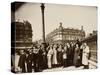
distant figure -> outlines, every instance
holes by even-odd
[[[80,45],[76,44],[75,49],[74,59],[74,63],[75,67],[78,67],[79,65],[78,61],[79,57],[80,49],[79,50],[79,46]]]
[[[89,47],[85,42],[84,45],[83,51],[82,62],[83,66],[84,64],[84,69],[88,69],[88,67],[89,69],[88,64],[89,52],[90,52]]]
[[[26,68],[25,64],[26,60],[26,56],[24,50],[21,50],[20,53],[21,54],[19,59],[19,63],[18,66],[19,66],[22,73],[25,73],[26,72]]]

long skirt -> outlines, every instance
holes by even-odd
[[[51,60],[51,56],[47,56],[48,62],[48,68],[51,68],[52,67]]]

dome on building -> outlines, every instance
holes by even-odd
[[[63,30],[62,23],[61,21],[60,23],[59,30]]]

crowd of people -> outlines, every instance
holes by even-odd
[[[87,43],[82,43],[78,41],[76,43],[72,42],[68,43],[63,44],[65,45],[59,44],[53,44],[47,45],[45,48],[44,45],[32,45],[34,46],[30,49],[17,51],[16,50],[15,55],[12,55],[12,59],[13,66],[12,66],[15,72],[23,72],[21,73],[30,72],[41,72],[45,69],[50,69],[60,67],[62,67],[75,66],[75,67],[84,66],[85,70],[86,69],[90,68],[88,66],[89,54],[90,50],[89,52],[89,45],[88,47]],[[13,58],[14,58],[16,59],[13,60]]]

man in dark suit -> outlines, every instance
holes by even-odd
[[[33,58],[34,68],[34,72],[39,72],[39,66],[38,61],[39,63],[39,55],[37,47],[33,47],[33,54],[34,60]]]
[[[26,59],[27,65],[27,72],[32,72],[32,68],[33,58],[32,50],[30,48],[28,55]]]
[[[70,54],[71,52],[70,57],[71,61],[70,64],[73,65],[75,65],[73,63],[75,51],[75,47],[73,43],[71,41],[70,46],[70,52],[71,50]]]
[[[38,60],[39,68],[40,73],[43,69],[43,63],[44,65],[43,60],[43,52],[40,45],[38,47],[39,53],[38,51],[39,55],[39,62]]]
[[[81,39],[77,39],[76,45],[77,44],[78,44],[80,51],[79,57],[81,58],[78,59],[78,63],[80,67],[82,64],[82,57],[83,49],[81,48],[82,44]]]
[[[26,57],[24,50],[21,50],[20,53],[21,54],[19,60],[19,64],[18,65],[20,68],[22,73],[25,73],[26,71],[25,67]]]

